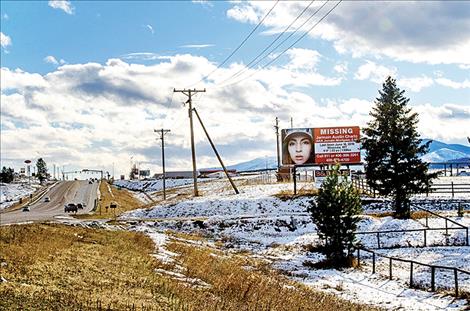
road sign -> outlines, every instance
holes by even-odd
[[[315,163],[320,164],[332,164],[336,162],[343,164],[354,163],[358,163],[361,161],[360,154],[360,130],[358,126],[350,126],[348,127],[336,127],[314,128],[314,141]]]

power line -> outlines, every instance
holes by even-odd
[[[192,86],[201,82],[208,78],[211,75],[215,72],[227,62],[244,44],[251,36],[262,24],[264,21],[277,5],[279,2],[279,0],[277,0],[273,6],[271,8],[260,21],[256,26],[248,35],[229,56],[226,57],[223,62],[218,65],[215,69],[205,76],[200,80],[192,85]]]
[[[287,31],[305,12],[313,3],[316,0],[312,0],[302,11],[276,38],[261,52],[244,67],[234,74],[228,78],[219,83],[221,84],[226,82],[231,79],[240,75],[244,71],[250,68],[252,68],[251,65],[278,40],[284,35]],[[319,11],[317,10],[300,26],[285,39],[273,49],[269,52],[268,52],[266,56],[253,65],[254,66],[267,57],[272,51],[276,49],[294,34]],[[322,7],[327,3],[325,2]]]
[[[243,81],[248,79],[258,72],[260,70],[265,68],[277,60],[286,52],[290,49],[301,40],[308,34],[321,22],[343,1],[341,0],[340,0],[319,20],[307,31],[289,46],[278,55],[269,62],[261,67],[261,68],[257,69],[248,76],[235,82],[222,86],[225,87],[237,84]]]

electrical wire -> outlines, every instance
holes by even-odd
[[[287,32],[294,23],[308,10],[315,0],[312,0],[297,16],[271,43],[261,52],[244,67],[234,74],[220,83],[221,84],[225,83],[231,79],[239,76],[242,72],[252,68],[251,64],[252,64],[262,55]],[[264,59],[282,44],[294,34],[310,20],[319,10],[315,11],[306,21],[293,32],[289,36],[273,49],[264,57],[259,61],[252,66],[254,66]],[[325,2],[322,7],[327,3]]]
[[[192,85],[190,86],[193,86],[205,80],[211,75],[215,72],[227,62],[244,44],[258,28],[262,25],[264,21],[274,9],[276,7],[280,0],[277,0],[273,6],[271,8],[260,21],[256,26],[246,37],[238,46],[235,50],[233,50],[231,54],[226,57],[223,62],[218,65],[215,69],[205,76],[200,80]]]
[[[269,62],[261,67],[261,68],[257,69],[248,76],[235,82],[221,86],[221,87],[225,87],[237,84],[243,81],[248,79],[261,70],[265,68],[274,62],[278,59],[286,52],[290,49],[301,40],[308,34],[321,22],[340,4],[343,0],[340,0],[319,20],[306,32],[295,41],[278,55]]]

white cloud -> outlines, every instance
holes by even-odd
[[[5,13],[2,15],[2,19],[7,20],[9,20],[9,16]]]
[[[456,82],[446,78],[437,78],[435,80],[437,84],[455,89],[461,89],[470,88],[470,80],[466,79],[462,82]]]
[[[148,24],[147,23],[146,28],[150,30],[149,31],[153,34],[154,34],[154,30],[152,26]]]
[[[215,45],[213,44],[190,44],[186,45],[183,45],[179,47],[186,48],[202,48],[211,47]]]
[[[341,53],[349,53],[355,57],[364,56],[387,56],[397,60],[408,61],[416,63],[445,64],[470,64],[470,20],[468,16],[470,4],[464,1],[418,1],[413,3],[397,1],[391,2],[366,2],[344,1],[308,35],[313,38],[319,38],[333,42],[337,51]],[[287,1],[279,3],[264,24],[271,28],[267,32],[278,32],[290,23],[308,3],[306,2]],[[263,1],[250,1],[235,5],[227,11],[227,16],[241,22],[255,23],[265,14],[266,8],[270,3]],[[323,3],[318,2],[313,4],[296,25],[300,25],[307,18]],[[323,16],[336,2],[332,2],[319,12],[319,16]],[[319,18],[314,18],[303,30],[309,29]]]
[[[207,0],[192,0],[193,3],[201,4],[201,5],[209,7],[213,7],[213,3],[211,1]]]
[[[45,62],[48,63],[56,65],[60,64],[59,63],[54,56],[48,55],[50,56],[46,56],[44,59]]]
[[[74,14],[74,7],[72,6],[70,1],[64,0],[50,0],[48,3],[49,6],[55,9],[59,9],[62,10],[68,14]]]
[[[423,77],[403,78],[399,78],[397,82],[398,86],[406,88],[411,91],[414,92],[419,92],[424,88],[429,87],[434,84],[434,83],[433,79],[426,76],[421,76]]]
[[[2,48],[5,48],[11,45],[12,43],[11,38],[7,35],[6,35],[2,32],[0,32],[0,43]]]
[[[306,49],[298,48],[293,48],[286,52],[290,59],[290,64],[286,67],[292,70],[303,69],[308,69],[313,70],[316,66],[320,60],[321,56],[319,52],[315,50]]]
[[[346,74],[348,69],[348,64],[346,63],[340,63],[336,65],[335,65],[333,69],[334,69],[335,72],[342,74]]]
[[[379,65],[371,61],[366,61],[366,63],[360,66],[354,76],[355,79],[360,80],[369,80],[375,83],[379,83],[379,84],[383,83],[388,76],[395,77],[397,70],[396,68],[390,68],[385,66]]]

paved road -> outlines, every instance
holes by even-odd
[[[24,212],[21,210],[5,212],[0,213],[0,225],[26,222],[33,221],[38,221],[51,220],[57,217],[68,215],[71,213],[64,213],[64,205],[70,203],[86,203],[86,208],[79,210],[78,214],[86,213],[92,210],[97,194],[98,182],[94,182],[90,184],[86,181],[65,181],[59,182],[49,189],[37,202],[30,205],[30,212]],[[50,197],[50,202],[44,202],[45,197]]]

